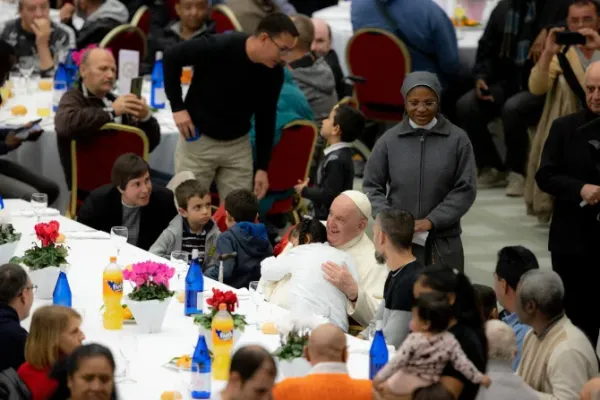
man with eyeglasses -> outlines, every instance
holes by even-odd
[[[261,21],[255,33],[250,36],[240,32],[204,36],[196,39],[180,43],[166,50],[164,57],[165,92],[170,102],[174,120],[181,134],[175,153],[175,172],[191,171],[203,185],[210,186],[214,178],[221,200],[234,189],[252,189],[252,177],[254,173],[254,191],[259,199],[264,197],[269,186],[267,172],[270,160],[275,130],[276,108],[283,81],[282,56],[295,46],[298,30],[287,15],[273,12]],[[193,66],[194,70],[192,81],[185,99],[183,99],[180,78],[183,66]],[[251,143],[249,138],[250,120],[255,115],[256,147],[256,159],[253,160]]]
[[[32,69],[39,72],[43,78],[53,76],[55,64],[55,57],[66,52],[70,49],[75,47],[75,34],[68,26],[50,21],[50,5],[49,0],[19,0],[19,17],[6,23],[0,31],[0,38],[6,41],[15,48],[17,57],[21,60],[25,58],[33,58]]]
[[[33,302],[35,286],[23,268],[16,264],[8,264],[0,265],[0,347],[1,351],[0,362],[0,371],[10,368],[17,370],[20,365],[25,361],[24,353],[26,340],[28,334],[26,330],[20,326],[20,322],[28,317]]]

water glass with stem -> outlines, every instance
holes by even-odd
[[[29,81],[35,67],[35,61],[33,57],[29,56],[23,56],[25,57],[20,57],[18,62],[19,70],[24,80],[24,87],[26,88],[26,92],[29,93]]]
[[[131,362],[137,354],[138,347],[137,338],[134,334],[128,333],[121,333],[119,340],[119,355],[124,363],[123,374],[118,381],[120,383],[136,383],[136,380],[132,378],[131,373]]]
[[[190,253],[186,251],[172,251],[170,260],[172,265],[175,269],[177,286],[177,290],[185,290],[185,284],[182,285],[184,279],[187,273],[189,266],[189,261]]]
[[[128,239],[128,228],[123,226],[116,226],[111,228],[111,240],[113,244],[117,250],[117,258],[120,254],[120,250],[127,241]]]
[[[37,218],[37,222],[40,222],[42,214],[48,205],[48,196],[43,193],[32,193],[30,202],[33,209],[34,213]]]

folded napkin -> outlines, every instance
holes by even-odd
[[[94,239],[110,239],[110,235],[108,233],[101,231],[73,231],[69,232],[64,232],[67,239],[89,240]]]
[[[248,289],[246,288],[241,288],[236,290],[236,294],[239,300],[240,299],[245,299],[250,298],[250,293]]]
[[[36,215],[32,209],[20,209],[18,210],[12,210],[11,212],[11,216],[16,217],[31,217],[36,216]],[[48,217],[59,216],[60,214],[59,210],[52,208],[47,208],[38,214],[41,216],[46,217]]]

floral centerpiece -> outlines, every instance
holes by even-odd
[[[160,331],[171,298],[175,293],[169,289],[169,281],[175,273],[175,269],[161,263],[149,261],[132,264],[130,268],[126,268],[123,272],[123,278],[131,282],[135,285],[133,290],[128,295],[128,305],[137,323],[141,330],[147,333],[154,333]]]
[[[33,247],[25,251],[23,257],[13,257],[12,261],[29,267],[29,275],[32,281],[37,286],[36,297],[43,299],[51,299],[61,266],[67,265],[68,248],[62,244],[58,244],[57,241],[60,235],[59,230],[60,226],[59,222],[53,220],[47,223],[37,223],[34,228],[37,238],[41,243],[34,243]]]
[[[280,369],[284,377],[298,377],[306,375],[310,371],[311,367],[304,355],[304,348],[307,346],[311,331],[321,324],[328,321],[315,317],[298,317],[290,313],[287,317],[281,319],[277,324],[277,329],[280,335],[280,347],[273,353],[278,361]]]
[[[21,237],[20,233],[16,232],[12,224],[0,224],[0,265],[7,263],[12,257]]]
[[[239,339],[247,324],[246,320],[244,315],[234,313],[239,304],[237,296],[233,291],[222,291],[213,287],[212,291],[213,295],[205,301],[209,305],[207,312],[195,316],[194,323],[200,327],[200,331],[204,334],[208,349],[212,351],[212,319],[217,312],[220,304],[227,304],[227,309],[233,318],[234,326],[234,343]]]

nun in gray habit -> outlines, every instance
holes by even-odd
[[[374,217],[389,206],[411,212],[415,219],[415,233],[429,232],[424,246],[413,243],[413,254],[425,265],[440,263],[464,272],[464,254],[461,239],[461,217],[471,208],[476,196],[476,166],[472,145],[466,133],[448,120],[440,113],[441,85],[436,75],[430,72],[421,71],[408,74],[401,89],[405,102],[405,117],[402,122],[386,132],[376,143],[366,165],[363,184],[363,189],[371,201]]]

